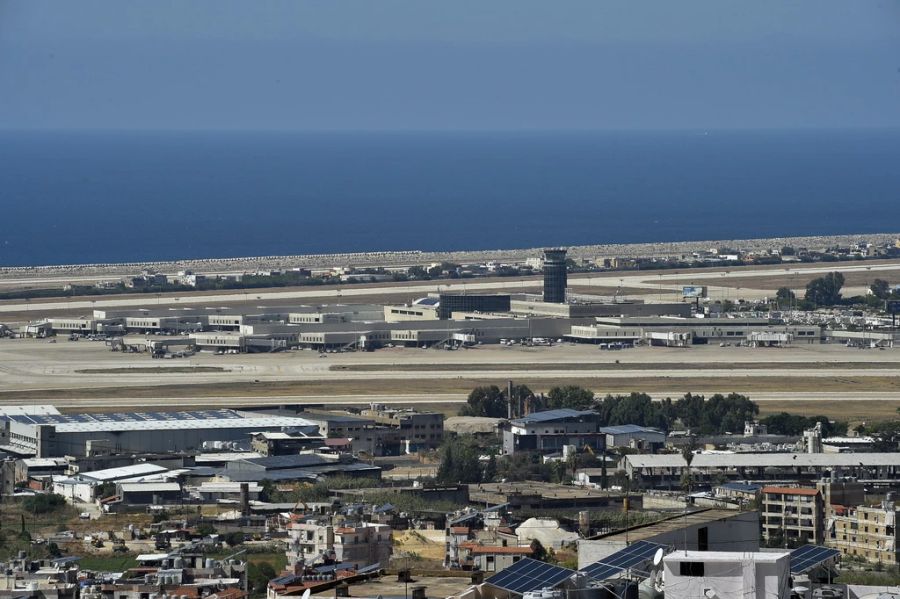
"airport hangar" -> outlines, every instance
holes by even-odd
[[[200,450],[205,441],[245,441],[254,432],[294,430],[317,434],[319,428],[315,423],[299,417],[265,415],[225,409],[163,412],[84,413],[78,414],[19,414],[0,411],[0,449],[14,455],[33,455],[40,457],[67,455],[80,457],[103,451],[146,453]]]

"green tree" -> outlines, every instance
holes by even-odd
[[[24,510],[33,514],[42,514],[52,512],[58,510],[66,505],[65,499],[61,496],[56,494],[41,494],[28,497],[23,501],[23,506]]]
[[[551,557],[547,550],[542,544],[539,540],[536,539],[531,542],[531,547],[533,551],[532,557],[537,560],[546,562]]]
[[[600,415],[600,422],[605,426],[628,424],[658,428],[662,430],[667,430],[671,428],[673,413],[671,401],[654,402],[650,396],[645,393],[633,393],[626,395],[608,395],[595,405],[595,409]]]
[[[260,483],[260,487],[259,500],[262,501],[267,502],[271,501],[276,489],[275,485],[271,480],[267,479],[263,479]]]
[[[817,422],[821,422],[824,437],[846,434],[847,428],[847,423],[838,421],[832,422],[825,416],[813,416],[809,417],[783,412],[760,418],[760,423],[766,425],[769,434],[800,436],[803,431],[814,427]]]
[[[683,423],[692,430],[701,434],[718,434],[729,432],[743,431],[745,421],[754,419],[758,413],[758,406],[745,396],[734,393],[724,396],[716,393],[707,400],[702,396],[689,393],[675,403],[676,410]]]
[[[443,444],[440,451],[441,460],[436,477],[438,482],[447,484],[466,483],[477,483],[482,481],[483,473],[479,458],[479,449],[471,435],[461,435],[456,437],[448,438]]]
[[[495,454],[491,454],[487,463],[484,468],[483,479],[484,482],[492,482],[496,479],[497,475],[497,459]]]
[[[507,407],[504,395],[496,385],[477,387],[470,393],[466,404],[461,411],[461,415],[500,418],[507,417]]]
[[[779,307],[783,307],[792,305],[796,298],[795,293],[788,287],[780,287],[776,293],[776,302]]]
[[[115,482],[107,481],[97,487],[96,497],[101,498],[113,497],[116,493],[116,487]]]
[[[261,562],[248,562],[247,575],[247,579],[248,585],[253,595],[260,596],[266,594],[268,582],[277,576],[274,567],[267,561]]]
[[[535,396],[532,390],[527,385],[512,385],[511,391],[512,393],[512,401],[514,406],[523,406],[527,400],[534,401]],[[504,403],[509,402],[509,389],[504,389],[502,392]]]
[[[585,410],[590,409],[594,402],[594,393],[588,389],[574,385],[568,385],[564,386],[558,386],[551,388],[546,397],[544,406],[548,409],[568,408],[578,410]]]
[[[806,286],[806,292],[805,299],[813,304],[817,306],[831,306],[840,303],[841,297],[841,289],[844,283],[844,278],[842,274],[838,272],[833,272],[811,281]]]
[[[883,300],[891,296],[891,286],[887,281],[880,279],[875,279],[871,285],[870,288],[871,293],[877,298]]]

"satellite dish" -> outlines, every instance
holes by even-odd
[[[658,548],[654,555],[653,559],[653,563],[654,567],[659,566],[664,556],[663,548]]]
[[[309,599],[309,598],[311,594],[311,589],[307,588],[303,593],[301,599]]]

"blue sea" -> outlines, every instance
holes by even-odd
[[[0,265],[62,264],[388,250],[453,250],[897,231],[900,227],[900,130],[883,131],[731,131],[546,133],[0,132]]]

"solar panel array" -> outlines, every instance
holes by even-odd
[[[545,588],[552,588],[576,573],[572,570],[548,564],[529,558],[524,558],[484,581],[491,585],[515,593],[520,594]]]
[[[97,413],[46,415],[11,415],[6,418],[19,423],[41,425],[46,424],[53,425],[58,424],[108,422],[152,422],[200,420],[238,419],[242,417],[232,410],[220,409],[222,410],[199,410],[164,412],[154,412]]]
[[[826,561],[839,555],[839,550],[831,548],[814,545],[805,545],[790,552],[790,570],[792,574],[798,574],[807,572]]]
[[[597,581],[606,580],[628,569],[632,568],[652,559],[655,553],[664,546],[646,541],[639,541],[623,549],[608,556],[601,560],[579,570]]]

